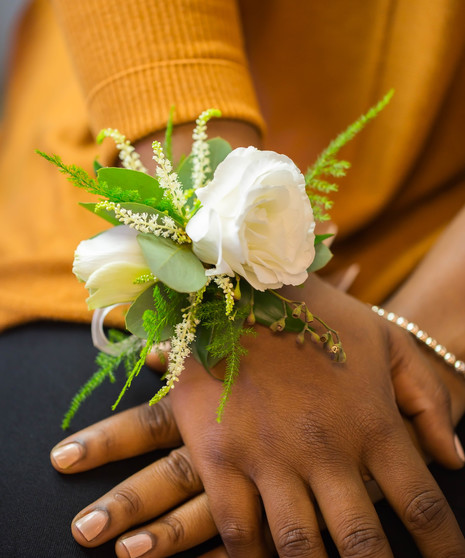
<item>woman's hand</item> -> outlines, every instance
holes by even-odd
[[[139,552],[151,543],[152,549],[146,556],[167,556],[195,546],[217,533],[204,493],[200,492],[198,475],[185,448],[179,448],[163,459],[155,462],[144,470],[127,479],[107,494],[81,511],[73,521],[72,531],[77,541],[85,546],[95,547],[123,533],[116,543],[116,551],[119,557],[126,557],[132,540]],[[177,447],[181,444],[180,436],[172,415],[168,397],[156,406],[143,405],[115,415],[65,439],[52,452],[52,463],[57,470],[63,473],[72,474],[92,469],[109,462],[128,458],[160,448]],[[217,558],[228,556],[222,547],[204,557]],[[81,526],[91,540],[87,540],[76,526],[77,521],[88,518]],[[454,410],[464,405],[452,395],[452,402]],[[150,525],[134,529],[139,523],[153,521]],[[431,407],[427,394],[423,393],[422,399]],[[376,490],[371,490],[372,499],[376,494]],[[437,418],[443,414],[439,409]],[[96,515],[94,511],[103,512]],[[437,363],[433,358],[432,364]]]
[[[61,473],[72,474],[92,469],[109,462],[120,460],[161,448],[176,448],[168,455],[130,477],[80,512],[73,520],[72,531],[74,537],[82,546],[95,547],[124,533],[115,543],[116,555],[122,558],[141,556],[164,557],[194,547],[216,535],[217,531],[208,507],[208,501],[187,449],[181,445],[181,440],[171,410],[168,397],[152,408],[146,404],[112,416],[65,439],[51,451],[52,465]],[[148,521],[153,522],[135,530],[130,529]],[[226,556],[220,548],[216,556]]]
[[[391,378],[412,385],[426,397],[405,398],[401,403],[403,410],[413,417],[420,432],[428,422],[427,417],[437,412],[445,427],[449,427],[447,393],[439,394],[437,408],[421,408],[430,390],[436,390],[438,381],[416,344],[399,328],[391,327],[362,304],[313,277],[308,282],[307,295],[298,290],[291,298],[301,299],[307,296],[311,310],[338,329],[348,357],[345,364],[333,363],[320,348],[310,343],[298,347],[290,334],[272,334],[268,329],[260,328],[258,337],[248,342],[249,354],[244,358],[221,424],[215,422],[215,412],[223,386],[192,360],[170,396],[178,426],[204,484],[216,524],[230,555],[249,558],[268,555],[263,538],[264,510],[279,556],[326,556],[318,526],[315,499],[341,556],[391,556],[388,544],[363,483],[365,479],[374,478],[394,509],[411,533],[425,558],[465,554],[465,541],[443,496],[410,440],[397,407]],[[445,444],[444,462],[456,467],[463,465],[450,432]],[[433,451],[438,444],[424,436],[425,444]],[[427,379],[425,384],[416,381],[419,375]]]

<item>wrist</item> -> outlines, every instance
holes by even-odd
[[[455,346],[461,347],[461,344],[456,344],[452,343],[443,348],[442,353],[436,354],[432,348],[436,344],[436,339],[432,339],[430,343],[431,337],[425,342],[424,340],[426,333],[417,340],[417,347],[423,354],[429,365],[441,379],[443,383],[448,389],[450,396],[452,422],[456,425],[465,412],[465,381],[463,373],[455,369],[450,360],[445,360]],[[394,327],[401,327],[406,330],[406,334],[416,336],[416,328],[412,331],[409,326],[415,326],[415,323],[409,323],[406,328],[405,322],[399,325],[396,321],[398,318],[418,322],[424,317],[423,323],[417,323],[421,330],[419,334],[428,331],[428,335],[432,333],[430,326],[434,326],[435,320],[428,319],[433,313],[429,312],[426,316],[424,312],[415,313],[410,305],[407,310],[410,310],[411,314],[407,317],[406,312],[398,309],[404,307],[395,297],[386,303],[386,310],[381,309],[378,313],[383,312],[384,317],[390,313],[395,313],[394,320],[388,316],[387,319],[392,322]],[[463,359],[463,355],[458,353],[451,358]],[[411,315],[416,315],[420,317],[412,320]],[[441,344],[445,341],[438,339],[437,342]],[[446,352],[445,358],[441,358],[444,352]],[[463,361],[460,365],[460,371],[463,366]],[[442,334],[447,330],[441,329]],[[457,360],[456,365],[460,364]]]
[[[230,143],[233,149],[237,147],[253,145],[258,148],[261,148],[262,141],[258,130],[250,124],[245,122],[219,119],[211,119],[208,124],[208,132],[209,138],[221,137]],[[194,122],[177,125],[173,129],[172,141],[173,147],[173,158],[176,163],[183,155],[187,156],[190,152],[192,147],[192,133],[195,126]],[[155,171],[155,163],[153,160],[152,142],[157,141],[164,142],[165,130],[154,133],[137,141],[134,145],[141,158],[142,162],[152,175]]]

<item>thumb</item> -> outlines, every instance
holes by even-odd
[[[421,446],[435,461],[450,469],[459,469],[465,465],[465,454],[459,439],[455,433],[451,413],[451,406],[449,390],[442,381],[429,359],[436,355],[425,355],[413,339],[405,332],[396,329],[391,332],[391,348],[392,378],[397,403],[400,409],[413,423],[415,433]]]

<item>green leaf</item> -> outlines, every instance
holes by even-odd
[[[95,214],[96,215],[104,219],[113,225],[117,226],[121,224],[114,216],[114,212],[102,209],[97,212],[95,209],[97,203],[89,202],[79,202],[79,205]]]
[[[330,238],[334,236],[333,232],[328,234],[316,234],[314,244],[315,246],[328,238]]]
[[[330,249],[324,244],[320,242],[320,243],[315,246],[315,258],[310,266],[307,270],[309,273],[314,272],[322,268],[332,259],[333,255]]]
[[[159,185],[158,181],[153,177],[142,172],[129,169],[113,167],[102,167],[97,173],[99,181],[102,181],[113,187],[119,188],[123,190],[137,191],[140,196],[141,200],[154,199],[156,202],[162,198],[164,191]]]
[[[143,315],[146,310],[156,310],[153,295],[153,284],[138,296],[129,309],[126,315],[126,328],[132,333],[143,340],[147,337],[147,333],[143,325]],[[175,319],[173,323],[166,325],[161,334],[160,341],[164,341],[170,339],[173,334],[175,325],[182,320],[182,314],[181,310],[184,304],[179,303],[173,313],[178,315],[178,319]],[[170,304],[174,304],[168,299],[163,285],[159,284],[159,288],[162,295],[167,301]]]
[[[210,167],[212,170],[212,176],[216,169],[219,164],[223,161],[232,150],[231,144],[225,140],[221,138],[217,137],[206,141],[209,145],[210,153]]]
[[[196,337],[191,347],[194,358],[204,367],[207,372],[211,374],[211,370],[223,357],[215,357],[208,351],[208,347],[211,343],[215,334],[215,328],[206,327],[199,325],[196,331]]]
[[[206,284],[207,280],[204,267],[188,245],[180,245],[168,239],[145,234],[139,234],[137,238],[149,267],[153,274],[163,283],[175,291],[184,293],[195,292],[202,288]]]
[[[219,163],[223,161],[232,150],[230,144],[225,140],[221,138],[214,138],[207,141],[210,151],[210,164],[211,172],[207,174],[207,180],[210,180]],[[181,162],[177,170],[177,173],[184,190],[188,190],[193,187],[192,178],[192,164],[193,156],[191,154]]]
[[[283,301],[277,297],[272,292],[266,291],[254,291],[254,313],[257,322],[263,325],[269,326],[282,318],[285,314]],[[287,315],[285,329],[286,331],[297,332],[302,331],[304,324],[301,319],[292,318],[292,308],[286,303]]]
[[[163,149],[168,160],[171,162],[173,161],[172,146],[173,123],[175,111],[175,107],[171,106],[167,123],[164,142]]]
[[[95,175],[97,175],[98,171],[103,167],[96,158],[93,162],[93,167]]]

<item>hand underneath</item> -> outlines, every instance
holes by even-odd
[[[457,467],[463,464],[456,452],[449,422],[447,397],[439,396],[439,406],[424,408],[429,392],[437,388],[438,380],[412,339],[383,321],[362,304],[326,285],[315,277],[308,281],[310,309],[338,329],[348,357],[344,365],[333,363],[320,348],[310,343],[297,347],[291,334],[273,334],[267,329],[259,327],[259,336],[248,342],[249,354],[244,358],[221,424],[216,423],[215,414],[222,386],[192,360],[171,394],[173,409],[180,431],[203,481],[215,521],[230,556],[248,558],[268,555],[263,538],[264,510],[279,556],[326,556],[318,526],[315,499],[341,555],[392,556],[363,480],[374,478],[393,508],[411,533],[424,556],[437,558],[465,552],[465,543],[451,511],[417,451],[412,444],[397,407],[392,379],[416,390],[416,396],[399,401],[402,410],[412,417],[429,452],[437,449],[439,441],[429,440],[425,430],[435,412],[449,431],[449,439],[442,443],[444,463]],[[427,380],[423,384],[417,381],[418,370]],[[294,298],[303,298],[301,290]]]
[[[130,477],[76,515],[72,524],[72,533],[77,542],[88,547],[96,547],[124,533],[116,542],[115,549],[118,557],[124,558],[140,556],[162,557],[171,555],[196,546],[217,534],[200,479],[191,461],[189,453],[181,444],[180,436],[173,418],[168,398],[154,406],[143,405],[115,415],[66,438],[52,450],[51,459],[53,465],[60,473],[73,474],[92,469],[109,462],[121,460],[160,448],[176,448],[167,455]],[[130,530],[150,520],[150,524]],[[228,556],[219,549],[217,556]]]

